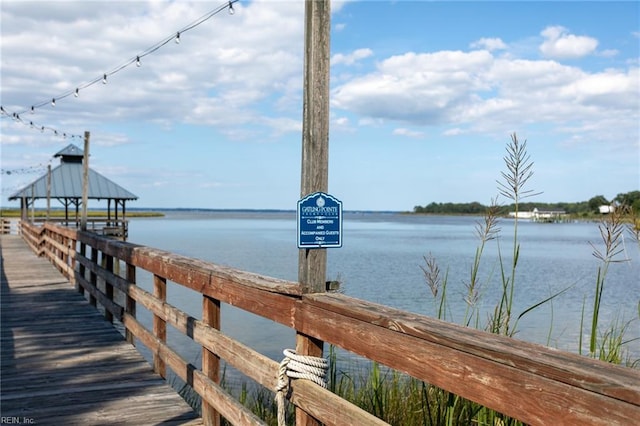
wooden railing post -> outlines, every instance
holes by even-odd
[[[49,250],[47,244],[45,237],[47,232],[45,228],[43,227],[38,230],[32,222],[37,238],[36,246],[38,251],[38,255],[41,256],[48,257]]]
[[[126,302],[125,311],[130,315],[135,318],[136,316],[136,301],[130,295],[127,291],[126,298]],[[126,263],[126,279],[130,284],[135,285],[136,283],[136,269],[134,265]],[[126,341],[135,346],[135,339],[133,333],[127,328],[125,332]]]
[[[204,323],[218,330],[220,329],[220,301],[203,295],[203,308],[202,319]],[[202,370],[204,374],[217,384],[220,380],[219,374],[220,358],[215,354],[204,347],[202,349]],[[203,422],[205,426],[218,426],[222,423],[218,412],[203,400],[201,409]]]
[[[97,248],[92,246],[91,249],[91,261],[94,265],[98,265],[98,255],[99,253]],[[92,269],[90,272],[90,283],[93,288],[97,288],[97,275]],[[90,294],[89,298],[89,302],[92,306],[97,307],[97,301],[94,295]]]
[[[112,284],[105,279],[105,294],[109,301],[114,301],[114,289]],[[114,260],[113,256],[109,255],[105,255],[103,251],[103,256],[105,257],[106,261],[105,269],[110,272],[114,273]],[[113,322],[113,314],[109,310],[105,308],[105,319],[110,322]]]
[[[44,231],[42,235],[44,239],[43,243],[45,250],[46,255],[51,261],[55,258],[61,257],[60,255],[60,251],[51,241],[58,243],[62,242],[61,241],[61,236],[53,232],[45,227],[43,227]],[[59,271],[61,269],[58,267]]]
[[[153,319],[153,328],[154,336],[166,344],[166,321],[157,315],[154,314]],[[154,296],[161,301],[166,302],[166,278],[154,274]],[[153,357],[154,371],[159,374],[164,378],[166,378],[166,367],[165,363],[158,354],[154,353]]]
[[[80,276],[82,279],[86,279],[86,269],[84,265],[80,263],[79,267],[78,272]],[[86,257],[86,244],[82,242],[80,244],[80,254],[82,257]],[[84,295],[84,288],[80,283],[76,281],[76,290],[82,295]]]
[[[58,235],[59,241],[61,244],[65,249],[66,250],[60,250],[59,253],[58,258],[62,261],[64,265],[68,265],[69,263],[69,257],[68,253],[69,245],[69,238],[63,235],[59,234]],[[66,276],[66,271],[61,271],[65,276]]]
[[[70,268],[69,278],[71,282],[74,286],[76,285],[75,272],[77,255],[76,251],[77,243],[77,233],[75,238],[69,238],[69,254],[71,259],[69,264],[71,269]]]

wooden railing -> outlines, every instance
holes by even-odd
[[[168,367],[200,395],[203,402],[202,414],[206,424],[217,424],[220,414],[234,424],[264,424],[219,386],[219,359],[223,360],[267,389],[275,389],[279,363],[219,332],[221,303],[226,303],[277,322],[306,335],[337,346],[530,424],[572,424],[631,425],[640,420],[640,371],[631,369],[398,310],[334,293],[303,294],[298,284],[221,266],[148,247],[112,240],[92,233],[75,231],[47,224],[40,228],[24,223],[22,234],[34,251],[50,258],[81,290],[88,292],[91,303],[103,305],[107,320],[119,319],[125,327],[128,340],[138,339],[153,352],[155,370],[164,376]],[[307,380],[293,380],[290,401],[310,416],[327,425],[367,425],[386,424],[372,415]],[[189,288],[203,295],[203,313],[199,320],[167,303],[166,286],[171,283]],[[200,369],[186,362],[166,341],[166,324],[182,332],[203,348],[202,365]],[[136,285],[136,272],[139,268],[153,274],[153,295]],[[153,330],[146,329],[135,316],[138,303],[153,313]],[[125,264],[124,276],[114,273],[114,264]],[[123,294],[124,302],[118,304],[113,289]],[[104,281],[105,289],[98,289],[98,280]],[[69,251],[78,244],[78,253]]]
[[[87,230],[98,234],[110,237],[118,238],[126,240],[128,237],[128,220],[108,218],[106,217],[91,217],[87,218]],[[34,223],[42,225],[46,222],[54,224],[59,224],[68,227],[73,227],[80,228],[81,224],[80,220],[76,220],[75,218],[67,219],[57,217],[48,219],[40,218],[35,218]]]
[[[6,218],[0,218],[0,234],[11,234],[11,220]]]

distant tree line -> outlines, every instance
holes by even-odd
[[[600,206],[607,205],[619,206],[623,205],[627,206],[631,206],[636,214],[640,213],[640,191],[630,191],[632,192],[618,194],[614,199],[610,200],[603,196],[599,195],[593,197],[587,201],[577,202],[564,202],[554,203],[532,202],[519,202],[519,211],[532,211],[535,207],[539,210],[560,210],[572,215],[579,216],[588,216],[599,213]],[[424,206],[415,206],[413,212],[425,214],[458,214],[481,215],[485,213],[488,207],[478,202],[462,203],[439,203],[433,202]],[[515,204],[501,206],[501,213],[506,215],[511,211],[515,211]]]

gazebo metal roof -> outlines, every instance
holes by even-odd
[[[51,183],[49,195],[47,191],[48,174],[40,177],[20,190],[9,196],[9,200],[32,199],[52,198],[59,199],[81,199],[83,186],[83,151],[72,143],[54,155],[61,158],[61,164],[51,170]],[[88,181],[88,198],[100,200],[137,200],[137,196],[100,174],[89,168]]]

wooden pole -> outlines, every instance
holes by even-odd
[[[87,227],[87,213],[89,177],[89,152],[90,136],[90,132],[85,131],[84,136],[84,147],[83,170],[83,184],[82,203],[81,226],[81,230],[86,231]]]
[[[50,208],[51,188],[51,177],[52,179],[51,172],[51,166],[49,163],[47,170],[47,204],[46,217],[46,221],[50,221]]]
[[[328,182],[329,102],[329,66],[330,0],[306,0],[305,21],[305,48],[303,114],[302,164],[301,177],[301,198],[318,191],[327,192]],[[326,249],[301,249],[299,255],[299,281],[306,292],[325,292]]]
[[[35,184],[32,184],[31,187],[31,222],[34,223],[35,223],[35,188],[34,190]]]
[[[302,165],[301,176],[301,198],[318,191],[327,192],[328,186],[329,101],[330,59],[330,0],[305,0],[305,27],[303,109]],[[327,254],[325,249],[300,249],[299,255],[298,280],[305,293],[325,292]],[[323,341],[298,333],[296,337],[296,350],[297,354],[321,357],[323,353]],[[296,426],[320,425],[319,422],[300,409],[296,407]]]

